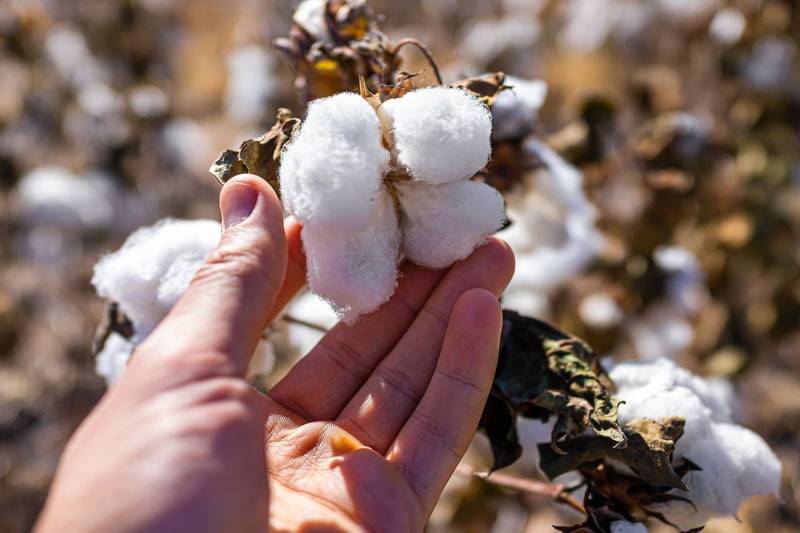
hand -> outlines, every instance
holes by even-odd
[[[36,529],[40,532],[239,531],[326,529],[400,531],[421,530],[444,486],[473,435],[492,380],[502,320],[497,299],[513,272],[513,256],[503,243],[494,239],[448,271],[429,271],[407,264],[396,295],[380,309],[351,327],[338,325],[264,397],[248,386],[242,376],[265,327],[305,281],[298,225],[290,220],[282,227],[280,203],[272,190],[255,176],[232,179],[223,189],[220,202],[225,229],[222,242],[170,314],[138,349],[128,369],[75,434],[64,453],[50,496]]]

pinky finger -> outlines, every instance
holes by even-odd
[[[390,448],[386,458],[399,468],[418,497],[422,508],[430,514],[444,487],[467,448],[476,430],[492,381],[497,361],[502,323],[502,313],[497,299],[491,292],[481,289],[473,289],[464,293],[456,303],[450,319],[441,353],[435,371],[423,397]]]

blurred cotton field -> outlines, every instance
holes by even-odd
[[[746,500],[735,519],[713,519],[705,532],[800,531],[800,111],[800,5],[791,0],[417,0],[405,2],[371,1],[385,19],[381,27],[393,39],[412,36],[428,44],[447,82],[498,70],[513,76],[493,109],[491,184],[504,195],[510,225],[500,232],[516,253],[517,272],[503,299],[504,307],[547,320],[583,338],[608,360],[625,401],[622,417],[659,416],[664,404],[696,415],[678,452],[713,458],[708,470],[719,491],[697,472],[689,481],[708,505],[734,513],[745,476],[767,494]],[[270,43],[287,34],[297,2],[266,0],[5,0],[0,3],[0,469],[0,531],[27,531],[35,520],[66,439],[122,369],[132,349],[166,313],[218,239],[217,183],[207,170],[220,150],[267,131],[281,106],[301,117],[306,106],[293,86],[294,74]],[[503,490],[458,470],[428,525],[431,531],[552,531],[552,525],[579,522],[578,514],[539,495]],[[268,388],[336,322],[336,315],[322,300],[306,291],[267,332],[250,371],[259,387]],[[92,352],[93,331],[109,315],[102,297],[128,303],[135,333],[132,339],[109,335],[97,362]],[[527,420],[518,427],[522,442],[531,445],[511,473],[540,480],[534,444],[549,440],[550,428]],[[489,465],[487,442],[479,435],[463,464],[471,469]],[[424,56],[408,47],[404,69],[432,76]],[[138,268],[138,248],[160,240],[170,244],[147,256],[148,271]],[[781,463],[775,464],[746,427],[763,436]],[[705,443],[736,442],[727,454],[715,455]],[[664,379],[643,385],[638,378],[652,371]],[[772,486],[770,476],[782,467],[780,487]],[[619,521],[613,531],[641,531]]]

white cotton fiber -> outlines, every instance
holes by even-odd
[[[97,355],[95,365],[95,369],[96,373],[104,378],[107,384],[111,385],[116,382],[127,365],[135,347],[135,343],[116,333],[112,333],[106,340],[102,350]]]
[[[548,293],[583,271],[602,248],[604,241],[596,227],[597,213],[583,190],[583,177],[580,172],[539,141],[525,142],[524,150],[543,163],[545,168],[526,178],[522,190],[507,196],[509,217],[513,225],[498,235],[507,241],[515,253],[517,265],[514,276],[509,287],[509,291],[531,291]]]
[[[325,42],[330,40],[330,36],[325,19],[326,14],[327,0],[304,0],[297,7],[293,15],[293,22],[301,27],[317,40]]]
[[[667,518],[683,529],[699,526],[712,514],[735,514],[742,500],[750,495],[778,493],[782,466],[764,440],[749,429],[732,423],[728,399],[722,388],[692,374],[666,358],[648,362],[636,361],[619,363],[610,370],[610,377],[618,387],[617,396],[625,402],[620,407],[620,421],[624,423],[641,418],[661,418],[667,416],[680,416],[686,419],[685,433],[676,444],[675,459],[685,458],[698,465],[702,470],[688,473],[684,480],[689,490],[688,494],[680,492],[675,493],[690,498],[697,508],[681,503],[666,504],[663,510]]]
[[[136,334],[134,341],[138,342],[148,335],[171,308],[188,286],[193,275],[219,242],[221,232],[219,223],[211,220],[190,221],[165,219],[152,226],[139,229],[130,236],[119,250],[102,258],[95,267],[92,281],[99,295],[108,300],[118,302],[120,309],[133,323]]]
[[[648,533],[647,527],[641,523],[630,522],[622,520],[611,523],[610,529],[611,533]]]
[[[350,93],[344,93],[314,101],[309,106],[307,116],[299,133],[283,152],[280,171],[282,194],[287,211],[303,222],[327,227],[329,231],[347,233],[363,230],[369,221],[378,202],[383,172],[389,160],[389,153],[381,146],[381,132],[378,118],[372,107],[360,96]]]
[[[356,233],[334,232],[324,225],[305,225],[301,233],[306,253],[309,286],[314,293],[329,301],[344,322],[351,323],[361,315],[372,312],[389,299],[397,285],[397,266],[400,243],[400,232],[393,204],[387,196],[383,196],[366,229]]]
[[[477,99],[461,89],[435,87],[413,91],[400,98],[387,101],[380,108],[390,124],[399,163],[406,167],[416,179],[436,183],[447,183],[471,177],[487,164],[491,151],[491,115],[487,107]]]
[[[548,89],[546,82],[539,80],[528,80],[507,76],[505,82],[510,88],[501,92],[496,99],[492,107],[492,138],[498,141],[521,138],[531,131],[539,110],[544,103]]]
[[[501,195],[493,188],[483,183],[467,181],[436,185],[411,181],[397,186],[403,213],[401,224],[403,232],[403,253],[410,260],[418,265],[434,268],[443,268],[466,257],[492,233],[499,229],[505,220],[504,203]]]

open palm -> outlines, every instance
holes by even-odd
[[[372,530],[412,531],[422,527],[450,475],[469,444],[490,387],[497,355],[501,320],[497,296],[511,275],[512,259],[504,245],[495,240],[446,274],[408,266],[395,296],[377,312],[351,327],[337,326],[269,394],[273,406],[267,422],[267,450],[272,516],[278,527],[283,521],[295,529],[297,520],[312,517],[321,524],[356,525]]]
[[[272,191],[256,176],[232,179],[224,188],[220,202],[226,229],[222,242],[169,315],[138,349],[128,369],[70,440],[37,532],[193,532],[288,530],[421,531],[445,484],[470,442],[491,384],[502,327],[498,297],[512,275],[513,257],[505,243],[492,239],[466,259],[446,271],[432,271],[406,264],[396,293],[385,305],[353,326],[338,325],[265,396],[248,387],[242,376],[266,325],[305,282],[298,225],[290,220],[283,228],[280,204]],[[103,501],[85,513],[87,502]]]

